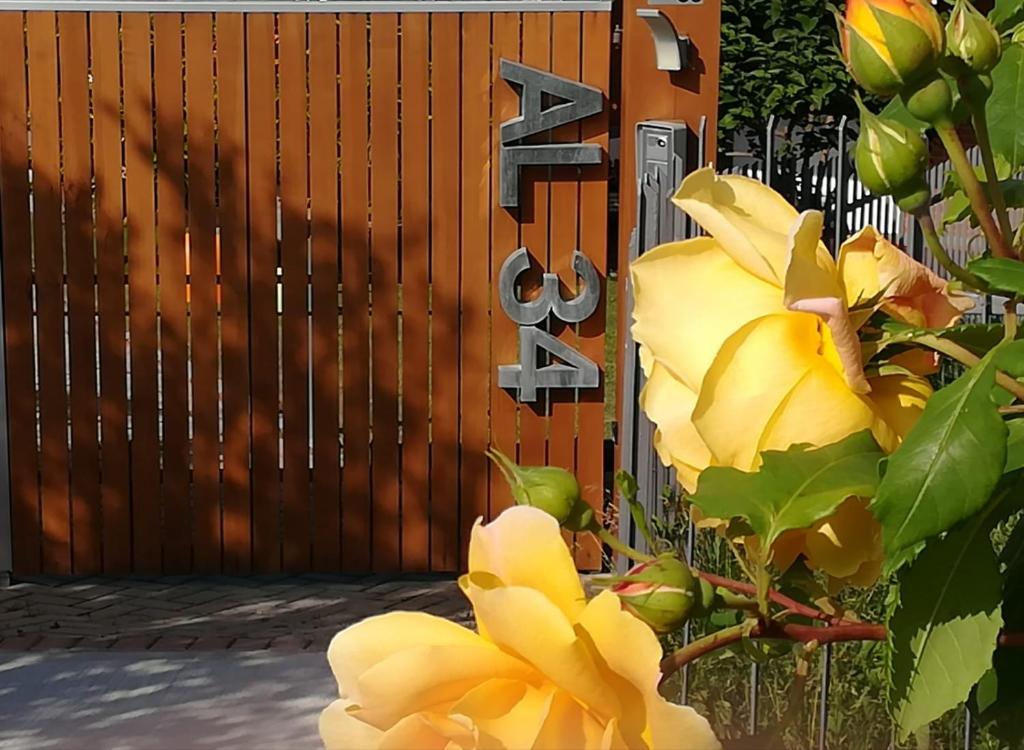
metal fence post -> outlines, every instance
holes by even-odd
[[[637,124],[637,216],[629,250],[629,258],[631,262],[656,245],[682,237],[684,233],[684,218],[670,203],[670,196],[685,174],[688,133],[685,124],[678,122],[647,121]],[[639,410],[639,398],[644,378],[640,367],[637,347],[631,336],[628,322],[632,312],[632,291],[627,269],[620,269],[626,276],[626,319],[622,326],[625,351],[623,371],[621,441],[621,467],[636,477],[639,488],[639,497],[649,516],[658,513],[662,487],[672,483],[672,473],[662,465],[653,448],[654,427]],[[628,509],[620,508],[620,534],[622,540],[645,552],[646,543],[636,534]]]
[[[13,569],[13,540],[12,535],[10,465],[9,446],[6,347],[5,304],[3,292],[3,247],[0,243],[0,588],[10,586]]]

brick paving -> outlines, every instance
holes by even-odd
[[[468,624],[472,614],[452,577],[315,576],[115,578],[76,578],[34,577],[17,579],[10,587],[0,589],[0,652],[65,650],[82,651],[251,651],[266,650],[286,652],[324,650],[335,632],[365,617],[399,609],[423,611]]]

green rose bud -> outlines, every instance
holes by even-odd
[[[881,96],[891,96],[899,92],[906,86],[931,75],[935,70],[944,49],[944,30],[939,16],[928,0],[847,0],[845,16],[838,18],[843,57],[852,76],[865,89]]]
[[[948,48],[950,53],[963,61],[974,71],[980,73],[989,72],[997,63],[1001,54],[1001,41],[999,33],[988,19],[982,14],[967,0],[957,0],[946,28]]]
[[[918,119],[935,126],[951,124],[954,105],[952,90],[947,81],[939,74],[916,87],[904,90],[901,94],[904,104],[908,112]]]
[[[611,591],[619,597],[625,609],[647,624],[657,633],[671,633],[684,626],[691,614],[695,614],[703,606],[704,592],[700,580],[694,576],[685,562],[670,554],[664,554],[651,561],[633,567]]]
[[[883,119],[873,114],[861,105],[860,134],[855,147],[855,161],[859,177],[865,186],[875,195],[890,195],[903,192],[904,188],[919,183],[922,179],[928,164],[927,148],[922,134],[911,128],[896,121]]]
[[[556,519],[561,527],[573,532],[594,531],[599,527],[594,511],[582,498],[578,482],[572,473],[562,468],[550,466],[520,467],[499,450],[491,448],[486,453],[498,467],[509,484],[516,503],[520,505],[528,505],[544,511]]]

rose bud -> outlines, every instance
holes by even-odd
[[[498,449],[491,448],[486,453],[499,468],[510,486],[514,500],[519,505],[527,505],[544,511],[556,519],[561,527],[573,532],[594,531],[598,526],[593,509],[582,499],[578,481],[572,473],[562,468],[550,466],[523,467],[516,464]]]
[[[907,188],[918,186],[923,180],[928,163],[927,147],[921,133],[897,121],[883,119],[873,114],[858,102],[861,111],[860,132],[855,149],[855,162],[860,181],[875,195],[901,195]]]
[[[647,624],[657,633],[668,633],[676,631],[684,625],[689,617],[700,604],[701,586],[699,580],[695,578],[685,562],[670,554],[664,554],[652,560],[633,567],[611,591],[618,595],[623,605],[628,611]]]
[[[967,64],[976,73],[987,73],[995,66],[1000,57],[1002,48],[1000,35],[991,22],[967,0],[958,0],[952,12],[946,29],[949,52]]]
[[[935,71],[944,50],[944,30],[937,12],[926,0],[848,0],[845,17],[839,19],[841,41],[844,59],[852,76],[864,89],[881,96],[891,96],[901,91],[906,85],[925,78]]]

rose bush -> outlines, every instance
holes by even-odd
[[[510,508],[489,525],[475,524],[469,547],[469,572],[459,584],[472,605],[479,633],[424,613],[397,612],[369,618],[340,632],[329,646],[328,657],[341,695],[320,716],[320,733],[327,748],[340,750],[497,749],[562,749],[709,750],[720,747],[707,722],[690,708],[670,703],[658,694],[660,646],[652,630],[622,608],[616,595],[606,590],[588,602],[572,559],[554,519],[539,509],[523,506]]]

